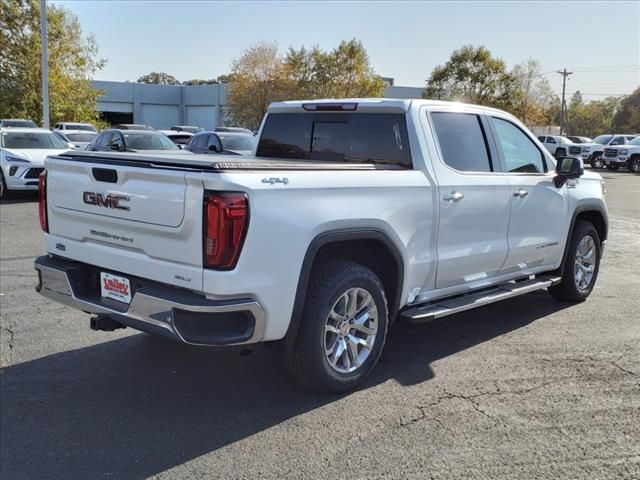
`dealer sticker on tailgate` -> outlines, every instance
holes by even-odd
[[[101,272],[101,296],[129,304],[131,301],[131,296],[130,283],[129,279],[123,277],[110,274],[105,272]]]

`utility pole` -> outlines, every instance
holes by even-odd
[[[48,72],[47,34],[47,9],[46,0],[40,0],[40,23],[41,45],[41,61],[42,83],[43,122],[43,128],[49,129],[50,125],[49,106]]]
[[[565,131],[565,123],[566,107],[565,98],[566,84],[566,80],[569,76],[573,74],[573,72],[568,72],[566,68],[564,68],[563,71],[557,71],[557,73],[561,74],[563,77],[562,98],[561,103],[561,112],[560,131],[560,135],[563,135]]]

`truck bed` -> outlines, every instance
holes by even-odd
[[[238,170],[254,171],[259,170],[299,170],[303,171],[318,170],[324,171],[329,170],[404,170],[401,166],[393,164],[353,163],[342,163],[308,160],[301,161],[249,156],[231,155],[213,155],[180,153],[152,154],[109,152],[69,151],[55,157],[62,160],[79,161],[120,165],[137,166],[149,168],[177,169],[219,172],[223,171]]]

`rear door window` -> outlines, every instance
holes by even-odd
[[[502,152],[508,172],[519,173],[544,173],[546,169],[542,153],[525,133],[512,123],[496,117],[492,118],[499,146]]]
[[[431,115],[443,160],[449,167],[462,172],[489,172],[493,171],[485,135],[479,116],[474,114],[446,112],[433,112]]]
[[[357,163],[394,164],[410,169],[412,165],[405,118],[404,114],[387,113],[317,113],[273,113],[268,115],[261,136],[256,155],[262,157],[268,157],[340,163]]]

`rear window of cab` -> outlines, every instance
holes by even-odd
[[[412,165],[405,115],[394,113],[337,113],[333,112],[313,113],[272,113],[267,116],[255,156],[264,157],[342,163],[367,163],[393,165],[411,169]]]

